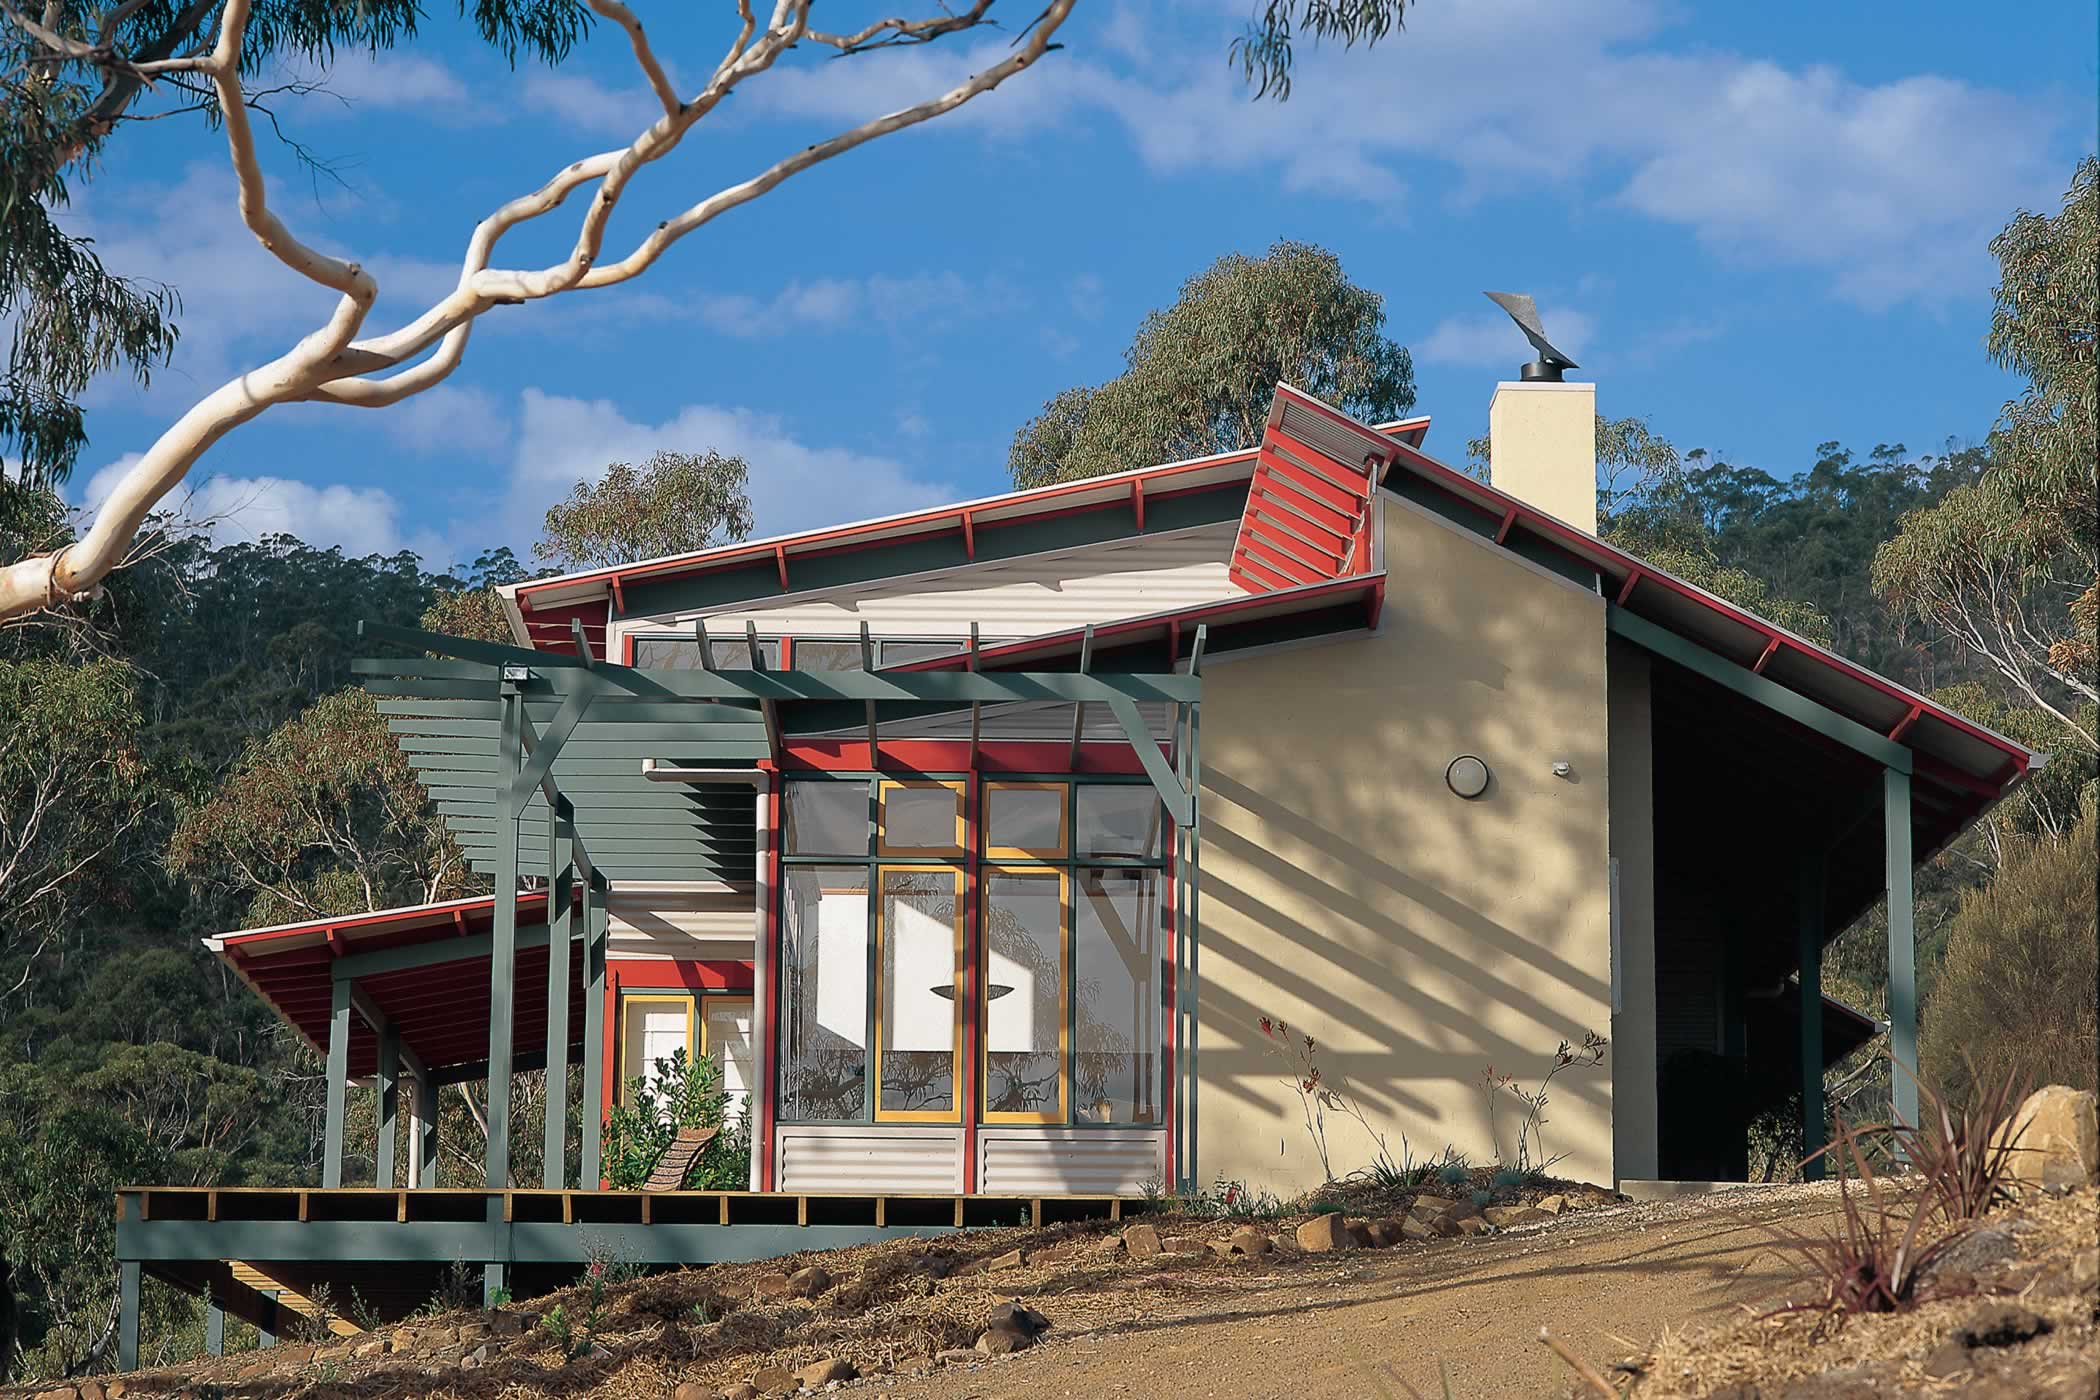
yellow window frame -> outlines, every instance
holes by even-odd
[[[981,1121],[994,1124],[1062,1125],[1068,1120],[1071,1086],[1070,1007],[1073,968],[1072,927],[1072,882],[1069,870],[1021,866],[1009,868],[987,864],[979,869],[980,904],[988,921],[992,903],[986,881],[1001,874],[1033,878],[1055,875],[1059,888],[1058,946],[1059,950],[1057,1108],[1025,1112],[996,1112],[990,1109],[989,1048],[989,1001],[985,1001],[986,1012],[985,1033],[979,1036],[978,1073]],[[979,996],[989,990],[989,939],[980,937]],[[1060,784],[1020,784],[1015,786],[1064,786]]]
[[[627,1102],[629,1080],[645,1072],[646,1067],[636,1068],[627,1064],[629,1011],[633,1005],[682,1005],[686,1011],[686,1050],[688,1062],[692,1062],[696,1054],[696,1025],[700,1019],[697,998],[690,994],[652,993],[623,993],[619,997],[618,1044],[620,1064],[615,1075],[615,1102],[623,1105]]]
[[[904,860],[960,860],[966,852],[968,834],[964,784],[956,781],[885,779],[879,783],[877,818],[877,854],[880,858]],[[953,845],[946,847],[903,847],[890,845],[888,839],[888,806],[891,792],[898,790],[926,791],[936,789],[945,790],[953,795],[955,812]]]
[[[986,783],[982,803],[982,820],[986,842],[985,859],[996,861],[1062,860],[1068,855],[1072,842],[1072,806],[1071,785],[1063,782],[1014,782],[992,781]],[[1029,848],[991,845],[990,805],[993,791],[1051,790],[1059,795],[1058,839],[1055,848]]]
[[[875,929],[875,975],[871,983],[874,1027],[872,1064],[874,1120],[878,1122],[953,1124],[962,1122],[964,998],[962,994],[964,937],[966,922],[963,871],[952,867],[885,866],[877,866],[872,894]],[[952,1108],[948,1110],[888,1110],[883,1107],[885,1036],[884,1011],[888,979],[885,956],[888,933],[885,911],[887,878],[893,874],[942,874],[952,881],[954,915],[952,922],[952,1039],[951,1060]]]

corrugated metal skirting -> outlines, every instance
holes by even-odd
[[[1164,1189],[1164,1132],[1141,1129],[1021,1127],[983,1127],[978,1134],[978,1191],[989,1194],[1096,1194],[1139,1195],[1147,1189]]]
[[[963,1186],[963,1137],[961,1128],[897,1126],[893,1127],[782,1126],[776,1129],[777,1189],[784,1192],[898,1194],[921,1193],[959,1193]]]

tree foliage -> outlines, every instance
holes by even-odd
[[[626,462],[613,462],[598,480],[578,480],[567,498],[546,511],[542,539],[534,545],[534,557],[563,567],[578,568],[609,566],[704,549],[719,543],[747,539],[753,527],[746,460],[709,449],[699,453],[657,451],[638,469]]]
[[[368,693],[353,688],[325,696],[284,726],[253,745],[209,799],[182,816],[167,854],[173,872],[252,894],[247,921],[257,925],[436,900],[466,893],[471,879],[462,852],[435,816],[434,807]]]
[[[1030,487],[1252,446],[1259,441],[1276,384],[1284,380],[1369,422],[1399,418],[1415,404],[1412,361],[1408,351],[1384,336],[1384,298],[1348,281],[1335,254],[1312,245],[1282,240],[1260,258],[1230,253],[1184,284],[1174,306],[1148,314],[1125,353],[1125,372],[1101,385],[1069,388],[1047,401],[1041,414],[1016,431],[1008,462],[1016,485]]]
[[[2100,701],[2095,625],[2100,619],[2100,442],[2096,442],[2095,379],[2100,337],[2100,158],[2080,161],[2059,214],[2051,218],[2021,211],[1991,245],[2001,267],[1988,343],[1993,358],[2029,381],[2021,397],[2007,404],[1990,439],[1987,463],[1975,479],[1904,520],[1900,534],[1882,546],[1875,557],[1873,580],[1889,597],[1991,668],[2026,703],[2049,713],[2086,750],[2100,754],[2100,734],[2078,714],[2080,705]]]

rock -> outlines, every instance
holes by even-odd
[[[749,1383],[758,1394],[764,1396],[781,1396],[792,1395],[800,1386],[794,1374],[781,1367],[768,1367],[755,1372]]]
[[[2078,1288],[2087,1288],[2100,1281],[2100,1249],[2088,1247],[2074,1254],[2071,1267],[2072,1282]]]
[[[703,1386],[699,1383],[688,1381],[679,1384],[672,1393],[671,1400],[719,1400],[722,1393],[710,1387]]]
[[[1123,1252],[1125,1247],[1123,1236],[1116,1234],[1110,1234],[1095,1238],[1090,1247],[1090,1252],[1097,1257],[1113,1257]]]
[[[1162,1252],[1161,1240],[1156,1225],[1141,1222],[1127,1227],[1120,1236],[1123,1247],[1132,1259],[1143,1259],[1155,1257]]]
[[[1958,1340],[1950,1339],[1938,1346],[1924,1361],[1924,1375],[1932,1380],[1951,1380],[1967,1372],[1971,1365],[1969,1349]]]
[[[988,1355],[1003,1355],[1025,1349],[1035,1344],[1035,1335],[1023,1327],[1011,1321],[990,1324],[978,1337],[975,1348],[977,1352]]]
[[[1273,1247],[1272,1239],[1267,1233],[1251,1225],[1243,1225],[1234,1231],[1228,1241],[1234,1253],[1249,1256],[1258,1256],[1270,1252]]]
[[[746,1382],[731,1387],[725,1391],[721,1392],[721,1400],[759,1400],[761,1393],[756,1386]]]
[[[1015,1300],[1008,1300],[995,1305],[987,1317],[987,1326],[1012,1325],[1036,1335],[1050,1328],[1050,1321],[1045,1315]]]
[[[1214,1239],[1207,1242],[1207,1248],[1215,1255],[1220,1258],[1226,1258],[1235,1257],[1236,1252],[1230,1239]]]
[[[357,1359],[370,1359],[385,1355],[388,1344],[385,1339],[374,1339],[357,1345],[354,1349],[353,1354]]]
[[[858,1372],[851,1362],[839,1357],[827,1357],[802,1368],[794,1373],[794,1377],[803,1387],[814,1390],[836,1382],[842,1383],[858,1378]]]
[[[1315,1216],[1298,1227],[1294,1235],[1300,1247],[1308,1252],[1324,1252],[1352,1247],[1352,1242],[1340,1214],[1326,1213]]]
[[[1025,1261],[1023,1251],[1018,1248],[988,1260],[987,1268],[996,1271],[1022,1267]]]
[[[311,1359],[315,1362],[342,1361],[349,1358],[352,1352],[352,1347],[346,1343],[315,1350]]]
[[[1535,1203],[1536,1209],[1549,1215],[1558,1215],[1569,1208],[1568,1198],[1562,1194],[1555,1194],[1544,1197]]]
[[[2100,1102],[2092,1091],[2074,1090],[2061,1084],[2037,1089],[2024,1100],[1993,1143],[2012,1143],[2009,1173],[2016,1183],[2031,1188],[2068,1190],[2100,1182]]]
[[[787,1295],[794,1298],[814,1299],[830,1289],[833,1283],[832,1276],[822,1267],[811,1266],[796,1270],[787,1277]]]
[[[32,1400],[78,1400],[78,1391],[72,1387],[65,1387],[36,1393]]]
[[[438,1328],[420,1331],[416,1334],[419,1347],[426,1350],[432,1350],[457,1343],[459,1339],[457,1330],[452,1328]]]
[[[750,1297],[757,1301],[770,1301],[790,1296],[790,1277],[785,1272],[773,1271],[759,1274],[752,1279],[749,1286]]]
[[[951,1364],[972,1362],[977,1359],[978,1353],[969,1349],[951,1348],[940,1351],[935,1358],[936,1362],[943,1364]]]
[[[1384,1248],[1399,1244],[1405,1237],[1403,1219],[1387,1217],[1369,1221],[1367,1227],[1371,1244],[1375,1247]]]
[[[489,1331],[494,1335],[500,1337],[510,1337],[523,1334],[527,1328],[527,1316],[520,1312],[498,1308],[490,1311],[487,1319]]]
[[[1927,1274],[1928,1280],[1952,1288],[1956,1279],[1967,1278],[1971,1280],[2016,1257],[2018,1252],[2013,1236],[2008,1231],[1992,1227],[1982,1227],[1967,1232],[1933,1261]]]
[[[236,1370],[235,1377],[236,1382],[250,1381],[267,1375],[273,1370],[273,1364],[269,1361],[257,1361]],[[45,1400],[45,1397],[39,1396],[36,1400]]]
[[[1178,1255],[1199,1255],[1205,1252],[1205,1242],[1197,1236],[1189,1235],[1166,1236],[1161,1242],[1162,1251],[1167,1254]]]
[[[1028,1253],[1028,1263],[1032,1265],[1051,1263],[1067,1262],[1079,1258],[1084,1247],[1083,1242],[1075,1239],[1063,1241]]]
[[[1461,1203],[1454,1199],[1435,1195],[1423,1194],[1415,1197],[1411,1212],[1419,1214],[1450,1214],[1458,1211]]]
[[[1480,1215],[1457,1218],[1451,1222],[1460,1234],[1471,1236],[1485,1233],[1494,1228]]]
[[[127,1383],[120,1379],[107,1382],[104,1389],[106,1400],[122,1400],[128,1392]]]
[[[1979,1308],[1950,1338],[1969,1348],[2009,1346],[2024,1342],[2053,1330],[2049,1321],[2030,1310],[2011,1303],[1992,1303]]]
[[[419,1344],[419,1334],[411,1330],[401,1329],[391,1334],[390,1341],[394,1352],[403,1353],[415,1351]]]
[[[1482,1212],[1483,1218],[1491,1225],[1499,1229],[1538,1223],[1553,1219],[1550,1214],[1529,1206],[1514,1205],[1510,1206],[1488,1206]]]
[[[1400,1226],[1404,1237],[1417,1240],[1452,1236],[1459,1233],[1459,1218],[1447,1213],[1433,1213],[1426,1215],[1419,1212],[1410,1212]]]
[[[82,1382],[78,1387],[79,1400],[107,1400],[107,1391],[103,1384],[98,1381],[90,1379]]]

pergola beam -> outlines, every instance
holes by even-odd
[[[1085,721],[1087,701],[1075,701],[1067,768],[1072,771],[1077,771]],[[1081,639],[1077,673],[1083,675],[1088,674],[1090,670],[1094,638],[1094,626],[1090,623],[1085,625]]]

